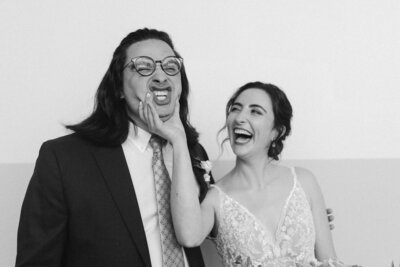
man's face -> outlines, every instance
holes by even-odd
[[[129,67],[125,68],[123,72],[123,96],[127,103],[128,116],[139,126],[147,128],[139,116],[139,105],[140,101],[144,102],[147,91],[153,93],[153,103],[161,120],[166,121],[172,117],[174,110],[176,101],[180,96],[182,89],[181,76],[180,72],[174,76],[167,75],[161,68],[160,64],[158,62],[154,73],[149,76],[142,76],[135,70]],[[129,63],[131,59],[140,56],[146,56],[151,58],[155,61],[162,60],[169,56],[175,56],[174,52],[167,43],[157,39],[149,39],[132,44],[126,51],[126,60],[125,64]]]

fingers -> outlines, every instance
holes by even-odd
[[[160,120],[156,110],[152,102],[152,101],[151,97],[147,104],[148,123],[149,127],[151,131],[154,131],[159,128],[160,124]]]
[[[139,103],[139,116],[142,121],[149,127],[149,114],[147,106],[148,106],[146,99],[145,102],[141,101]]]
[[[140,101],[139,104],[139,115],[140,119],[144,122],[146,122],[146,120],[144,116],[144,105],[142,101]]]
[[[147,107],[148,98],[150,97],[150,92],[146,93],[144,101],[140,101],[139,104],[139,116],[141,120],[147,124],[148,118],[148,112],[146,107]]]
[[[177,98],[175,102],[174,112],[171,120],[174,124],[176,126],[179,128],[183,129],[183,126],[180,115],[180,107],[179,98]]]
[[[176,99],[173,113],[171,118],[163,122],[160,118],[157,110],[156,105],[153,101],[154,96],[151,92],[147,92],[144,101],[139,103],[139,114],[140,118],[146,125],[149,132],[159,135],[165,139],[170,141],[175,138],[179,134],[184,133],[184,129],[181,121],[179,112],[180,110],[179,99]]]
[[[179,102],[180,98],[177,98],[176,101],[175,105],[174,114],[175,116],[179,117],[180,113],[180,104]]]
[[[148,92],[145,97],[144,108],[143,107],[145,122],[146,122],[149,129],[151,132],[154,128],[154,121],[153,114],[150,107],[152,99],[152,96],[150,92]]]
[[[144,105],[144,116],[146,120],[147,125],[149,126],[149,112],[148,105],[151,100],[151,95],[149,91],[148,93],[146,93]]]
[[[152,101],[153,101],[153,96],[150,92],[146,93],[146,94],[144,102],[141,101],[139,104],[139,115],[142,121],[145,122],[150,132],[158,134],[158,128],[159,130],[161,120],[160,119]]]
[[[327,208],[326,211],[329,224],[330,231],[331,229],[332,231],[335,227],[333,223],[331,222],[333,222],[335,218],[333,214],[333,210],[331,208]]]
[[[326,211],[328,215],[332,214],[333,212],[333,210],[331,208],[327,208]]]
[[[326,211],[329,223],[331,223],[335,218],[333,214],[333,210],[331,208],[327,208]]]
[[[150,126],[149,119],[149,111],[148,106],[149,98],[151,101],[151,97],[150,93],[148,93],[145,95],[145,99],[144,102],[142,101],[139,102],[139,116],[142,121],[149,127]]]

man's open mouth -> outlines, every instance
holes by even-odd
[[[151,90],[151,91],[153,94],[153,100],[156,105],[166,105],[170,103],[171,99],[171,87],[159,88],[152,87]]]

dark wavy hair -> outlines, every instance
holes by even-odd
[[[70,129],[82,137],[94,143],[109,146],[116,146],[121,144],[126,140],[129,130],[129,117],[127,113],[125,99],[121,98],[123,87],[123,69],[126,59],[126,50],[133,44],[142,41],[153,39],[161,40],[169,45],[177,57],[181,57],[175,49],[171,39],[167,33],[153,29],[143,28],[128,34],[121,42],[115,50],[110,64],[97,90],[95,101],[94,109],[91,115],[80,123],[73,125],[67,125],[66,128]],[[186,134],[189,148],[198,142],[198,133],[194,127],[190,124],[188,116],[189,112],[188,106],[189,84],[184,65],[183,64],[181,71],[182,92],[180,98],[180,115]]]
[[[255,82],[250,82],[242,86],[236,90],[227,103],[226,108],[226,117],[228,117],[231,108],[234,103],[239,95],[246,90],[255,88],[260,89],[267,93],[271,99],[273,114],[274,112],[274,127],[278,132],[277,138],[271,142],[268,152],[268,156],[278,161],[280,153],[283,149],[283,142],[286,138],[291,132],[291,121],[293,114],[292,107],[285,93],[281,89],[276,86],[272,84],[264,83],[257,81]],[[225,125],[220,131],[220,132],[226,128]]]

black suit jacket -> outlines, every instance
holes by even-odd
[[[18,232],[17,257],[16,266],[58,266],[91,267],[100,266],[115,267],[151,266],[150,258],[145,234],[135,192],[123,151],[121,146],[111,147],[98,146],[82,139],[76,133],[46,142],[41,147],[33,175],[29,184],[22,207]],[[185,250],[191,267],[203,267],[204,264],[199,247]],[[200,199],[203,199],[207,190],[207,186],[203,179],[204,171],[194,167],[195,176],[200,185],[201,193]],[[203,148],[198,144],[190,151],[194,158],[206,160],[207,156]]]

